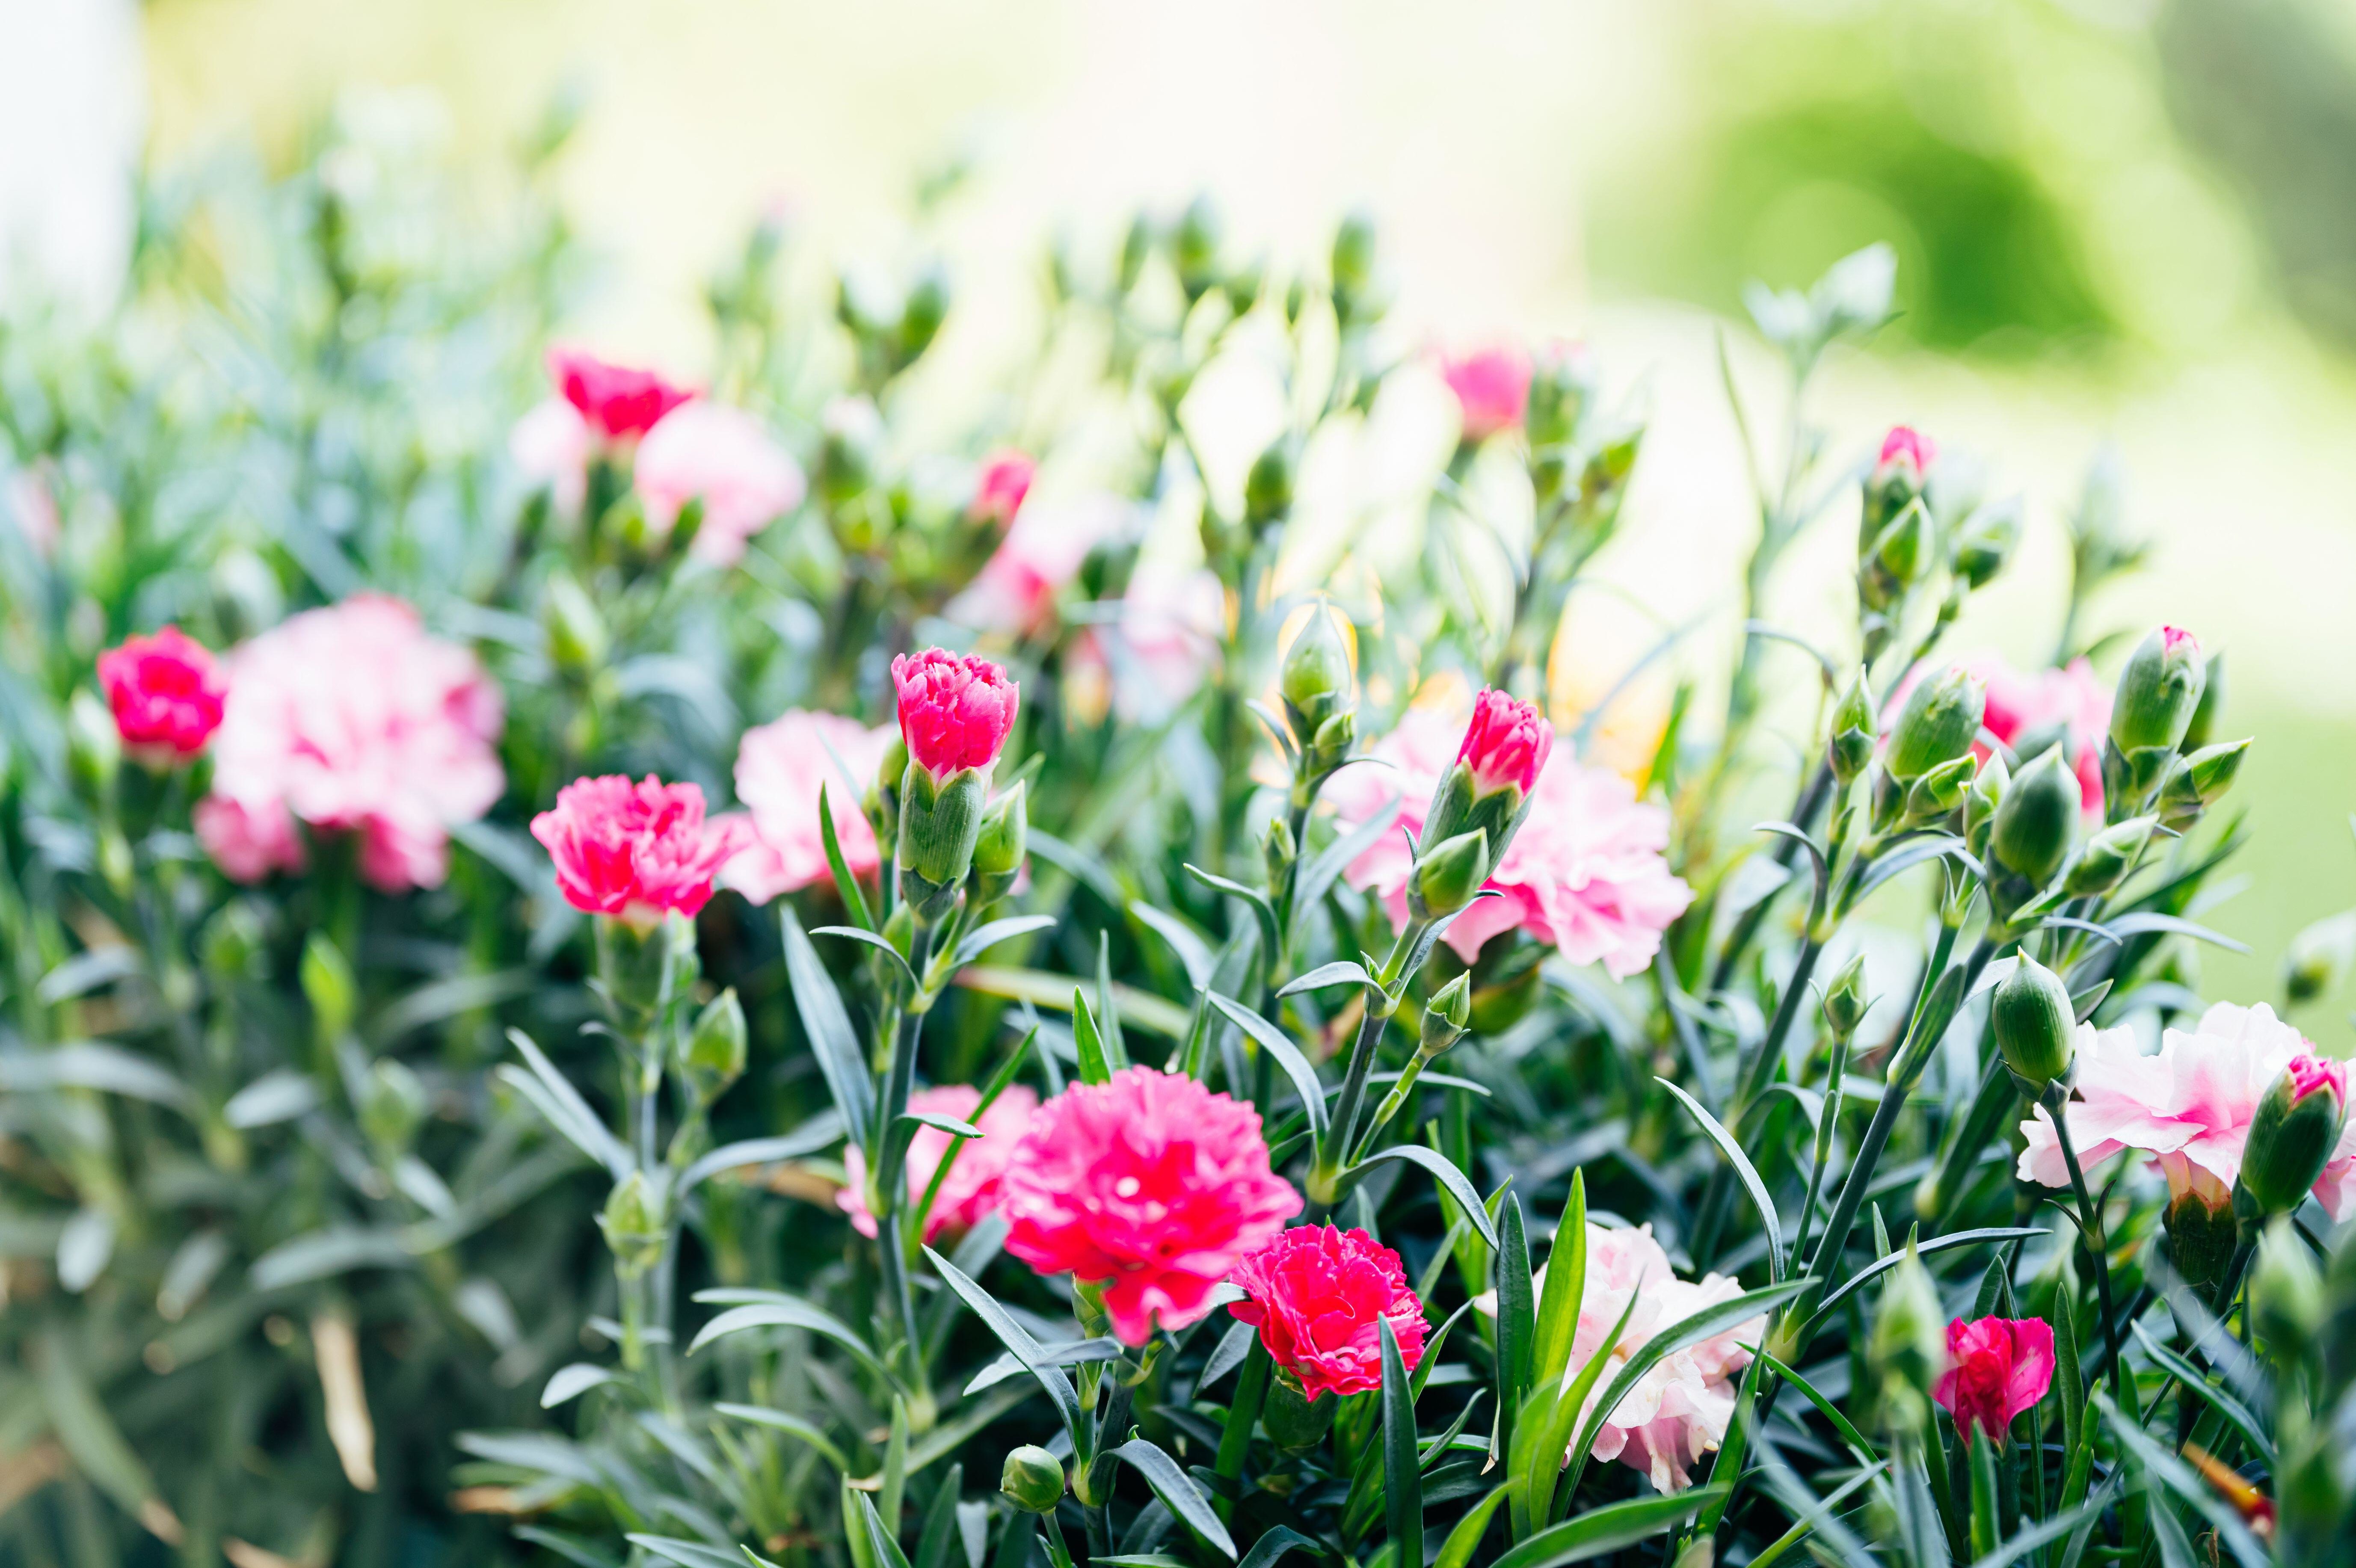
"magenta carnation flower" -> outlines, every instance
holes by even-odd
[[[668,412],[694,397],[693,391],[672,385],[654,372],[614,365],[578,350],[552,349],[545,359],[549,375],[561,396],[576,410],[597,438],[610,443],[644,437]]]
[[[822,788],[847,868],[854,877],[872,878],[880,868],[879,846],[862,805],[894,735],[891,726],[870,728],[840,715],[794,709],[744,734],[734,771],[737,798],[749,811],[749,831],[719,880],[756,903],[830,879],[818,813]]]
[[[900,731],[911,758],[939,780],[964,770],[988,767],[996,761],[1016,716],[1019,690],[1000,666],[976,656],[959,656],[934,647],[916,656],[897,656],[892,665]]]
[[[1016,1083],[1006,1088],[977,1122],[970,1122],[981,1093],[970,1085],[941,1085],[911,1093],[910,1110],[968,1121],[980,1128],[982,1137],[965,1141],[927,1215],[924,1238],[928,1243],[943,1234],[961,1234],[998,1208],[1001,1179],[1039,1105],[1035,1093]],[[911,1206],[922,1200],[952,1141],[949,1134],[926,1125],[915,1132],[905,1157],[906,1198]],[[843,1151],[847,1182],[837,1193],[836,1202],[863,1236],[875,1237],[878,1226],[865,1201],[866,1165],[862,1151],[854,1143]]]
[[[1010,449],[994,453],[984,461],[978,474],[975,493],[967,515],[977,521],[990,521],[1002,528],[1015,520],[1035,476],[1036,462],[1023,452]]]
[[[665,784],[651,773],[637,784],[619,774],[577,779],[560,791],[554,808],[534,817],[530,832],[552,853],[560,889],[570,904],[585,912],[620,917],[637,927],[649,928],[669,911],[694,916],[710,899],[715,875],[739,847],[739,829],[727,821],[706,821],[703,794],[694,783]]]
[[[1937,447],[1933,439],[1908,426],[1899,425],[1889,432],[1881,446],[1875,478],[1879,479],[1894,467],[1904,466],[1912,469],[1918,485],[1936,460]]]
[[[1406,1370],[1412,1371],[1421,1360],[1427,1328],[1420,1302],[1407,1283],[1398,1254],[1357,1228],[1342,1231],[1329,1225],[1290,1228],[1238,1262],[1231,1278],[1249,1297],[1229,1307],[1235,1318],[1258,1328],[1260,1339],[1277,1365],[1297,1376],[1312,1403],[1323,1394],[1348,1395],[1377,1388],[1383,1379],[1379,1321],[1389,1319]]]
[[[696,400],[660,419],[640,443],[633,470],[633,483],[652,531],[667,536],[683,507],[691,500],[701,502],[701,520],[689,550],[696,559],[726,567],[741,560],[747,540],[801,503],[806,488],[802,471],[754,417],[738,409]]]
[[[1520,427],[1526,417],[1533,369],[1529,356],[1515,347],[1490,347],[1462,357],[1442,356],[1440,374],[1461,406],[1462,440],[1475,443],[1501,432]]]
[[[134,635],[98,656],[96,673],[123,742],[135,754],[161,762],[183,761],[201,752],[222,720],[227,685],[211,652],[168,624],[152,636]]]
[[[1535,706],[1493,688],[1480,692],[1455,759],[1471,768],[1475,799],[1509,785],[1530,794],[1550,753],[1555,740],[1551,726]]]
[[[1103,1303],[1121,1340],[1142,1345],[1157,1328],[1185,1328],[1210,1310],[1212,1292],[1245,1255],[1273,1237],[1301,1205],[1298,1192],[1272,1170],[1256,1109],[1183,1076],[1132,1066],[1101,1085],[1075,1085],[1039,1109],[1001,1182],[1000,1207],[1010,1224],[1007,1251],[1043,1274],[1071,1273],[1079,1282],[1104,1285]]]
[[[1990,1316],[1973,1322],[1953,1319],[1946,1331],[1949,1366],[1933,1389],[1934,1403],[1953,1414],[1960,1436],[1968,1447],[1977,1430],[2003,1447],[2015,1417],[2036,1405],[2049,1389],[2056,1364],[2053,1328],[2040,1318],[2015,1320]]]

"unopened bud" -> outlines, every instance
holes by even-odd
[[[2214,735],[2223,707],[2227,689],[2224,650],[2221,649],[2209,657],[2204,667],[2201,698],[2179,744],[2187,752],[2195,752],[2209,745]]]
[[[2034,1097],[2057,1080],[2066,1084],[2073,1058],[2076,1026],[2072,1002],[2060,976],[2027,954],[2021,954],[2012,972],[1993,991],[1988,1017],[2005,1063],[2024,1092]]]
[[[1289,822],[1280,816],[1270,819],[1263,841],[1263,861],[1270,889],[1280,889],[1287,885],[1298,858],[1297,845]]]
[[[1044,1516],[1054,1512],[1066,1491],[1066,1474],[1062,1464],[1044,1447],[1026,1445],[1009,1451],[1001,1473],[1001,1492],[1017,1509]]]
[[[1295,1455],[1306,1453],[1321,1445],[1332,1428],[1334,1413],[1341,1402],[1339,1397],[1311,1400],[1291,1371],[1280,1368],[1270,1379],[1261,1416],[1264,1431],[1280,1450]]]
[[[1868,606],[1883,610],[1897,603],[1908,589],[1922,580],[1937,554],[1935,528],[1927,507],[1918,501],[1909,506],[1881,531],[1860,571],[1860,592]]]
[[[1260,453],[1248,473],[1245,487],[1245,514],[1247,522],[1258,528],[1281,518],[1291,506],[1293,495],[1293,459],[1289,442],[1281,436]]]
[[[2308,1245],[2286,1218],[2272,1221],[2257,1243],[2249,1275],[2248,1295],[2251,1323],[2276,1360],[2293,1365],[2301,1360],[2321,1329],[2328,1311],[2323,1276]]]
[[[2173,751],[2182,742],[2201,698],[2205,671],[2197,640],[2191,634],[2169,625],[2151,633],[2136,650],[2120,677],[2114,702],[2109,737],[2128,758],[2144,750]]]
[[[679,1065],[681,1076],[700,1104],[709,1106],[744,1074],[747,1061],[746,1023],[734,987],[724,990],[702,1009],[680,1051]]]
[[[1594,390],[1591,360],[1581,346],[1557,342],[1535,355],[1525,421],[1526,434],[1532,450],[1556,446],[1570,440]]]
[[[2297,1006],[2334,991],[2356,960],[2356,911],[2348,911],[2315,923],[2300,930],[2290,941],[2284,962],[2284,986],[2287,1002]]]
[[[407,1153],[426,1116],[429,1104],[426,1089],[414,1072],[394,1058],[383,1058],[373,1063],[364,1083],[358,1110],[359,1125],[363,1135],[387,1161]]]
[[[2020,530],[2020,517],[2017,501],[1984,508],[1973,516],[1964,526],[1955,546],[1954,574],[1975,591],[1983,588],[2001,571],[2018,542]]]
[[[1908,427],[1894,427],[1885,439],[1879,462],[1866,482],[1860,520],[1859,554],[1869,553],[1874,542],[1906,508],[1917,503],[1923,495],[1928,472],[1935,459],[1935,443]]]
[[[1021,873],[1027,852],[1027,780],[1019,780],[990,804],[985,812],[973,855],[977,900],[985,902],[994,901],[1011,892]]]
[[[1319,725],[1308,745],[1304,770],[1312,776],[1321,778],[1330,773],[1350,757],[1355,740],[1356,717],[1354,710],[1345,709],[1333,714]]]
[[[1823,1008],[1828,1029],[1835,1040],[1852,1039],[1872,1002],[1865,991],[1866,967],[1863,951],[1857,953],[1835,977],[1824,998]]]
[[[2187,826],[2230,792],[2252,741],[2244,740],[2205,746],[2183,757],[2164,781],[2158,808],[2164,823],[2173,828]]]
[[[2303,1052],[2282,1071],[2262,1098],[2251,1122],[2235,1198],[2236,1213],[2247,1222],[2252,1214],[2268,1219],[2295,1211],[2319,1177],[2338,1142],[2347,1116],[2347,1069],[2342,1062]]]
[[[1423,1013],[1418,1053],[1427,1060],[1443,1053],[1461,1039],[1468,1028],[1472,1015],[1471,975],[1469,971],[1457,976],[1430,999]]]
[[[1880,1391],[1885,1421],[1894,1431],[1919,1427],[1929,1412],[1929,1399],[1946,1365],[1946,1320],[1936,1288],[1910,1239],[1904,1259],[1890,1270],[1869,1342],[1868,1360]]]
[[[338,1040],[350,1029],[356,1012],[358,992],[350,965],[330,939],[316,930],[307,938],[298,966],[299,985],[313,1011],[317,1038],[324,1043]]]
[[[123,746],[117,722],[107,704],[89,689],[76,689],[70,703],[66,730],[68,770],[78,793],[86,800],[99,801],[112,794],[120,767]]]
[[[971,868],[988,795],[983,769],[964,768],[937,782],[925,766],[912,762],[903,777],[897,855],[905,899],[930,915],[942,910]]]
[[[2072,898],[2094,897],[2110,893],[2124,880],[2140,860],[2157,824],[2157,818],[2146,815],[2119,823],[2093,837],[2064,877],[2063,891]]]
[[[1944,763],[1968,754],[1982,725],[1985,708],[1985,686],[1960,667],[1950,667],[1934,677],[1924,679],[1913,688],[1892,731],[1884,767],[1892,778],[1908,783]]]
[[[2061,747],[2055,745],[2033,757],[2008,781],[1993,818],[1989,849],[2000,864],[2040,890],[2048,884],[2070,854],[2083,807],[2083,786],[2065,763]]]
[[[2209,1170],[2179,1156],[2163,1162],[2169,1182],[2169,1199],[2163,1214],[2171,1268],[2213,1304],[2217,1291],[2222,1288],[2236,1248],[2238,1230],[2231,1191]]]
[[[1870,761],[1879,740],[1875,704],[1867,672],[1860,667],[1833,717],[1827,759],[1837,782],[1845,787],[1861,774]]]
[[[592,672],[603,665],[610,644],[605,623],[584,587],[568,572],[559,570],[549,579],[541,613],[551,660],[561,671],[576,676]]]
[[[1411,902],[1417,913],[1429,920],[1454,913],[1467,905],[1486,880],[1490,867],[1486,835],[1477,828],[1459,834],[1421,852],[1413,872]]]
[[[663,1192],[640,1171],[635,1170],[615,1186],[599,1217],[599,1224],[620,1273],[631,1278],[642,1275],[659,1262],[665,1246]]]
[[[1331,608],[1322,603],[1314,606],[1286,652],[1280,679],[1281,696],[1297,738],[1307,744],[1328,718],[1353,706],[1355,684],[1349,651]]]
[[[1967,754],[1939,764],[1915,780],[1909,789],[1906,800],[1906,818],[1912,824],[1930,823],[1949,816],[1964,805],[1976,773],[1976,761]]]
[[[1976,773],[1964,805],[1964,831],[1967,847],[1975,856],[1986,858],[1990,852],[1994,821],[2011,784],[2009,772],[1999,753],[1991,751]]]

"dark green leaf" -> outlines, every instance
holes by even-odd
[[[1196,1485],[1167,1453],[1148,1440],[1134,1437],[1111,1451],[1140,1473],[1154,1494],[1177,1520],[1205,1543],[1233,1562],[1237,1552],[1224,1523]]]
[[[1429,1171],[1453,1200],[1485,1244],[1494,1249],[1499,1244],[1499,1237],[1484,1205],[1466,1175],[1444,1156],[1422,1145],[1402,1143],[1378,1151],[1359,1162],[1358,1170],[1387,1160],[1406,1160]]]
[[[809,1445],[834,1466],[839,1475],[850,1475],[849,1462],[837,1445],[812,1423],[786,1412],[757,1406],[721,1402],[712,1407],[716,1413],[789,1435]]]
[[[1423,1505],[1413,1399],[1404,1364],[1389,1317],[1377,1317],[1383,1371],[1381,1403],[1385,1507],[1391,1548],[1397,1568],[1425,1568]]]
[[[1314,1069],[1299,1049],[1282,1030],[1258,1013],[1215,992],[1209,993],[1210,1004],[1272,1056],[1303,1102],[1313,1131],[1322,1138],[1328,1127],[1324,1092]]]
[[[1781,1278],[1783,1269],[1783,1240],[1779,1213],[1762,1179],[1734,1137],[1712,1114],[1685,1090],[1665,1078],[1655,1077],[1655,1081],[1674,1095],[1723,1154],[1741,1181],[1763,1223],[1768,1244],[1767,1256],[1771,1283]]]
[[[924,1252],[946,1283],[1033,1375],[1051,1398],[1068,1431],[1077,1437],[1081,1416],[1077,1396],[1069,1379],[1047,1359],[1045,1349],[979,1285],[927,1246]]]
[[[1598,1508],[1537,1532],[1500,1557],[1493,1568],[1554,1568],[1603,1555],[1663,1532],[1685,1520],[1726,1489],[1722,1487],[1699,1487],[1676,1495],[1646,1497]]]
[[[829,783],[822,781],[818,810],[822,846],[837,891],[852,923],[862,929],[873,930],[876,923],[869,909],[862,888],[850,869],[841,847],[829,800]]]
[[[839,994],[788,903],[779,903],[786,964],[798,1013],[851,1143],[862,1147],[873,1113],[873,1091],[863,1053]]]

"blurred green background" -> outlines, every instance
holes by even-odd
[[[587,117],[562,165],[567,200],[605,261],[577,326],[599,348],[691,368],[700,361],[698,285],[755,213],[778,206],[847,258],[896,256],[918,179],[952,155],[974,167],[935,238],[961,261],[955,362],[980,386],[1033,302],[1043,240],[1057,229],[1100,239],[1130,206],[1215,191],[1238,240],[1307,258],[1344,207],[1370,204],[1392,242],[1403,320],[1433,342],[1561,334],[1594,343],[1614,389],[1648,406],[1654,430],[1607,575],[1665,622],[1719,609],[1719,641],[1682,651],[1695,671],[1723,668],[1750,513],[1714,349],[1723,323],[1745,393],[1763,400],[1774,380],[1739,310],[1743,279],[1799,285],[1837,257],[1877,239],[1897,247],[1903,316],[1872,349],[1830,367],[1818,414],[1860,451],[1892,420],[1919,424],[2026,496],[2031,524],[2020,564],[1973,609],[1954,645],[2041,658],[2062,601],[2061,514],[2098,448],[2115,447],[2153,563],[2099,606],[2104,624],[2186,624],[2230,656],[2228,732],[2259,735],[2243,791],[2256,827],[2246,891],[2210,917],[2254,952],[2205,957],[2211,995],[2274,999],[2281,949],[2297,927],[2356,901],[2356,8],[2340,0],[1664,0],[1441,6],[1351,0],[859,5],[734,0],[151,0],[137,15],[146,155],[166,164],[241,142],[281,157],[338,97],[486,161],[511,147],[561,92],[579,93]],[[1794,554],[1776,619],[1805,633],[1839,624],[1847,539],[1836,521]],[[2303,1014],[2308,1033],[2346,1051],[2349,996]]]

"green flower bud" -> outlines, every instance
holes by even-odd
[[[1838,783],[1845,787],[1860,775],[1870,762],[1879,741],[1876,708],[1867,672],[1860,667],[1844,696],[1831,723],[1832,733],[1828,747],[1828,762]]]
[[[205,923],[199,940],[200,961],[205,970],[217,982],[263,976],[266,936],[262,920],[252,904],[241,898],[227,903]]]
[[[680,1051],[679,1071],[700,1105],[709,1106],[744,1074],[747,1061],[746,1023],[734,987],[723,991],[702,1009]]]
[[[2033,757],[2008,781],[1994,816],[1989,848],[1998,862],[2039,889],[2047,885],[2069,856],[2083,805],[2080,781],[2066,764],[2061,747],[2055,745]]]
[[[613,1189],[598,1221],[620,1273],[633,1278],[643,1275],[659,1262],[664,1248],[664,1194],[659,1186],[648,1181],[644,1172],[635,1170]]]
[[[991,802],[985,812],[973,857],[977,900],[989,903],[1008,895],[1020,877],[1027,853],[1027,780],[1020,780]]]
[[[2231,1193],[2203,1168],[2188,1165],[2183,1174],[2170,1171],[2171,1196],[2164,1212],[2170,1266],[2214,1306],[2217,1290],[2222,1289],[2237,1243],[2238,1230]]]
[[[904,303],[896,333],[900,362],[905,365],[921,357],[937,336],[949,306],[950,294],[947,276],[937,265],[926,267],[912,285]]]
[[[1341,1403],[1339,1397],[1311,1401],[1293,1373],[1279,1367],[1270,1379],[1261,1415],[1263,1429],[1280,1450],[1290,1454],[1304,1454],[1323,1444],[1333,1424],[1334,1412]]]
[[[330,1044],[348,1033],[356,1014],[357,990],[351,967],[334,944],[322,933],[314,931],[308,937],[298,966],[299,984],[313,1011],[317,1039]]]
[[[78,794],[86,801],[98,802],[111,797],[120,767],[122,753],[121,734],[111,709],[91,690],[76,689],[70,703],[66,727],[67,756],[70,775]]]
[[[1418,1054],[1428,1060],[1444,1052],[1461,1039],[1467,1029],[1472,1015],[1471,973],[1459,974],[1430,998],[1423,1012]]]
[[[1865,989],[1866,975],[1865,956],[1862,951],[1856,954],[1835,977],[1824,998],[1823,1008],[1828,1029],[1836,1040],[1852,1039],[1872,1003]]]
[[[372,1064],[363,1083],[358,1112],[358,1124],[364,1136],[388,1162],[408,1152],[427,1115],[430,1102],[424,1086],[413,1072],[395,1058],[382,1058]]]
[[[1297,846],[1289,822],[1280,816],[1269,820],[1263,840],[1263,861],[1269,889],[1280,889],[1286,885],[1298,857]]]
[[[1922,680],[1913,688],[1892,731],[1883,767],[1892,778],[1908,783],[1949,760],[1968,755],[1980,730],[1985,709],[1985,685],[1959,667],[1950,667],[1934,677]]]
[[[2175,751],[2184,739],[2201,698],[2205,673],[2197,641],[2190,634],[2171,626],[2152,632],[2136,649],[2121,676],[2115,694],[2109,736],[2126,757],[2146,749]]]
[[[2342,1132],[2347,1112],[2347,1074],[2344,1063],[2305,1053],[2293,1059],[2265,1092],[2252,1119],[2235,1196],[2235,1214],[2245,1222],[2288,1213],[2297,1207],[2319,1177]]]
[[[1908,590],[1922,580],[1937,558],[1936,529],[1927,508],[1918,501],[1899,514],[1879,534],[1859,571],[1860,595],[1869,608],[1884,609],[1897,603]]]
[[[1914,1244],[1910,1239],[1904,1259],[1890,1270],[1868,1345],[1868,1361],[1880,1392],[1884,1419],[1892,1431],[1920,1427],[1928,1412],[1930,1396],[1946,1364],[1946,1317],[1934,1283],[1921,1263]]]
[[[1992,751],[1977,770],[1964,805],[1964,830],[1968,848],[1976,856],[1986,858],[1990,851],[1994,822],[2011,784],[2010,773],[2000,753]]]
[[[1355,746],[1356,716],[1354,710],[1346,709],[1333,714],[1318,726],[1307,747],[1303,771],[1310,777],[1323,779],[1348,759]]]
[[[1468,905],[1488,878],[1489,869],[1487,837],[1477,827],[1460,834],[1423,851],[1418,859],[1410,886],[1410,903],[1416,915],[1430,920],[1453,913]]]
[[[1920,825],[1948,817],[1963,805],[1976,774],[1976,759],[1966,754],[1939,764],[1915,780],[1907,792],[1906,818],[1912,824]]]
[[[2158,818],[2147,816],[2128,819],[2104,830],[2090,840],[2064,877],[2063,891],[2070,898],[2097,897],[2114,891],[2126,877],[2143,855],[2156,826]]]
[[[2303,927],[2290,941],[2284,962],[2284,988],[2290,1006],[2309,1002],[2336,989],[2356,958],[2356,911],[2348,911]]]
[[[1001,1493],[1018,1510],[1043,1515],[1054,1512],[1066,1492],[1066,1474],[1062,1464],[1046,1449],[1027,1444],[1008,1452],[1001,1473]]]
[[[2202,747],[2183,757],[2164,781],[2158,807],[2162,822],[2174,829],[2188,826],[2231,790],[2252,741],[2246,739]]]
[[[2221,649],[2208,658],[2204,668],[2201,697],[2179,745],[2187,752],[2197,751],[2211,744],[2222,712],[2227,689],[2224,651]]]
[[[1322,603],[1315,606],[1286,651],[1280,679],[1281,697],[1297,739],[1309,742],[1331,716],[1354,708],[1355,680],[1348,647],[1330,607]]]
[[[552,663],[561,671],[577,677],[593,672],[603,665],[611,644],[605,624],[587,592],[571,574],[560,570],[550,578],[542,603],[541,619]]]
[[[903,778],[897,854],[905,899],[928,916],[943,911],[971,869],[988,795],[984,770],[967,767],[937,783],[929,770],[912,761]]]
[[[2019,540],[2021,518],[2017,501],[1983,508],[1965,522],[1956,542],[1954,570],[1957,576],[1974,591],[1983,588],[2001,571]]]
[[[1248,523],[1258,528],[1281,518],[1292,505],[1294,465],[1289,440],[1280,437],[1259,454],[1248,472],[1245,488],[1245,517]]]
[[[2277,1360],[2294,1364],[2304,1359],[2323,1326],[2328,1310],[2324,1280],[2310,1250],[2286,1217],[2270,1222],[2257,1244],[2249,1275],[2248,1296],[2252,1326]]]
[[[2072,1063],[2077,1026],[2072,998],[2060,976],[2024,953],[2010,974],[1994,988],[1988,1017],[2004,1061],[2025,1093],[2034,1097],[2058,1080],[2066,1085]]]
[[[1525,419],[1526,436],[1533,451],[1569,442],[1594,391],[1590,363],[1584,351],[1573,346],[1557,345],[1540,351],[1535,357]]]
[[[896,845],[901,786],[911,762],[904,741],[895,730],[889,739],[876,774],[862,805],[879,842]]]

